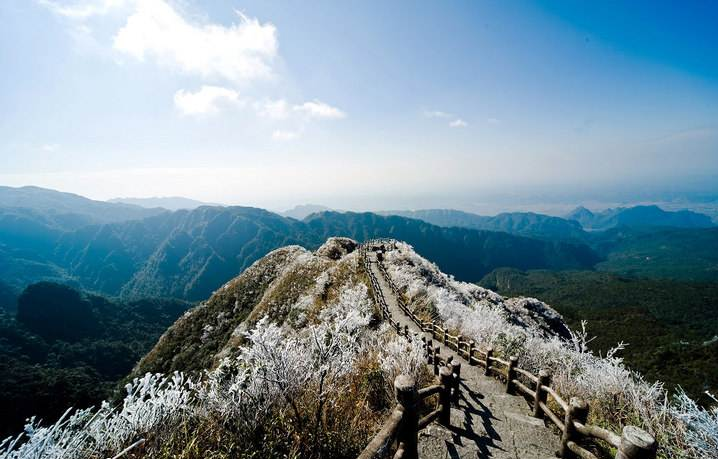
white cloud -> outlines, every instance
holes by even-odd
[[[95,16],[106,15],[111,11],[125,6],[129,4],[131,0],[88,0],[69,3],[61,2],[53,0],[37,0],[39,4],[49,9],[56,14],[73,19],[86,19]]]
[[[279,130],[275,130],[272,135],[272,138],[276,140],[283,141],[289,141],[294,139],[298,137],[300,133],[293,131]]]
[[[60,145],[55,143],[51,143],[49,144],[45,144],[41,146],[41,149],[45,152],[51,153],[57,151],[60,147]]]
[[[311,102],[306,102],[300,105],[295,105],[293,110],[303,113],[311,118],[334,119],[346,118],[346,114],[337,108],[331,106],[320,101],[316,100]]]
[[[115,49],[141,61],[151,57],[161,64],[177,68],[187,73],[201,76],[205,78],[221,78],[237,83],[268,77],[272,74],[270,63],[277,53],[278,43],[276,29],[271,23],[261,23],[255,18],[250,18],[239,12],[240,22],[226,27],[218,24],[195,24],[190,22],[164,0],[137,0],[135,11],[128,18],[126,23],[115,36],[113,45]]]
[[[449,118],[455,116],[450,113],[445,112],[436,110],[433,111],[427,110],[424,111],[424,116],[428,118]]]
[[[276,100],[269,100],[261,102],[256,102],[254,105],[259,115],[268,118],[275,120],[282,120],[287,118],[290,114],[290,107],[286,100],[282,99]]]
[[[458,118],[448,124],[450,127],[455,128],[463,128],[468,126],[468,123],[463,120],[459,118]]]
[[[177,91],[174,96],[174,102],[177,109],[184,115],[201,115],[217,113],[222,105],[241,105],[238,92],[224,87],[210,86],[205,85],[198,91],[193,93],[188,91],[182,90]]]

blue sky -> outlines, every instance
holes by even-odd
[[[47,186],[102,199],[118,196],[183,195],[203,200],[278,208],[309,201],[347,208],[466,206],[498,195],[527,196],[537,193],[591,193],[594,199],[613,189],[712,189],[718,170],[718,8],[713,2],[422,2],[287,2],[224,0],[5,0],[0,9],[0,184]]]

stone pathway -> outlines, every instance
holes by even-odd
[[[532,417],[527,403],[522,397],[505,394],[504,385],[496,379],[484,376],[482,367],[472,366],[462,357],[458,357],[454,352],[435,341],[441,348],[443,359],[450,355],[461,362],[462,389],[459,404],[451,408],[451,428],[446,428],[434,422],[419,432],[419,458],[446,458],[545,459],[554,458],[559,446],[559,436],[542,421]],[[384,295],[393,319],[414,332],[431,339],[430,334],[422,332],[400,309],[396,297],[378,266],[374,252],[369,252],[370,268],[374,274]]]

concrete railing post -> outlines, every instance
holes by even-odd
[[[457,352],[458,356],[461,356],[461,349],[463,337],[461,334],[457,335]]]
[[[451,368],[453,381],[452,400],[457,405],[460,397],[461,363],[458,361],[451,361]]]
[[[561,438],[561,443],[558,455],[561,458],[571,458],[571,453],[567,443],[571,442],[575,442],[579,434],[578,433],[575,427],[574,421],[575,421],[585,424],[588,416],[588,406],[586,402],[577,398],[572,398],[569,404],[569,408],[566,412],[564,422],[565,426]]]
[[[516,378],[516,373],[515,369],[517,365],[517,358],[513,356],[509,360],[509,364],[506,371],[506,385],[505,390],[507,394],[513,394],[513,385],[512,381]]]
[[[544,413],[541,407],[541,403],[546,404],[548,393],[540,388],[543,386],[549,387],[551,378],[550,373],[546,370],[540,370],[538,377],[538,381],[536,386],[536,390],[534,394],[533,409],[533,417],[541,419],[544,417]]]
[[[433,341],[428,339],[426,348],[427,358],[427,362],[429,365],[433,364],[433,351],[434,353],[433,345]]]
[[[635,426],[627,426],[623,428],[620,444],[615,457],[617,459],[653,459],[656,457],[657,443],[653,436],[647,432]]]
[[[484,373],[486,376],[490,376],[491,359],[493,355],[493,348],[490,347],[486,349],[485,365],[485,369]]]
[[[468,360],[470,365],[473,365],[472,359],[474,358],[475,348],[475,342],[474,340],[470,340],[468,346]]]
[[[418,414],[416,410],[417,391],[414,378],[408,375],[400,375],[395,380],[394,385],[397,402],[401,406],[403,411],[402,418],[397,435],[397,443],[403,443],[404,449],[404,458],[413,459],[418,459]]]
[[[439,371],[439,380],[442,387],[439,397],[440,410],[439,423],[447,427],[450,426],[450,414],[451,390],[453,379],[451,369],[443,365]]]
[[[450,348],[451,347],[447,344],[448,342],[448,328],[445,328],[443,334],[443,341],[444,345]]]

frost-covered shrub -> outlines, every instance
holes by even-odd
[[[687,441],[698,457],[714,457],[718,456],[718,405],[712,408],[707,410],[700,407],[682,391],[679,391],[675,398],[675,402],[671,408],[671,414],[685,423],[685,436]],[[718,399],[710,394],[708,394],[714,401],[718,403]]]
[[[24,430],[25,438],[19,436],[12,440],[7,439],[0,446],[0,458],[6,459],[15,458],[76,458],[97,457],[104,453],[109,454],[120,451],[139,436],[172,424],[181,418],[189,408],[192,397],[191,384],[182,374],[176,373],[169,377],[149,373],[142,378],[138,378],[126,386],[127,394],[120,409],[112,409],[106,402],[96,411],[91,409],[79,410],[71,414],[69,409],[53,426],[41,427],[32,418]]]
[[[111,457],[141,438],[151,438],[157,446],[179,430],[178,426],[203,424],[230,426],[234,443],[261,441],[251,437],[256,430],[280,423],[279,428],[288,431],[281,440],[287,442],[303,441],[301,448],[323,447],[323,431],[353,421],[343,413],[350,408],[338,405],[357,401],[344,399],[353,379],[357,358],[365,353],[380,333],[369,328],[371,305],[365,285],[344,287],[337,300],[321,311],[317,322],[300,329],[274,324],[264,317],[247,334],[247,343],[234,358],[225,358],[217,368],[207,372],[198,380],[191,380],[181,373],[171,375],[147,374],[127,385],[127,394],[120,407],[114,408],[106,403],[96,410],[68,411],[57,423],[44,428],[32,419],[23,435],[0,442],[0,459],[85,458]],[[382,368],[392,373],[418,367],[417,350],[409,344],[404,354],[391,364],[388,357]],[[332,442],[328,448],[342,448]]]
[[[397,286],[410,300],[410,307],[430,302],[437,313],[437,319],[446,326],[476,341],[480,348],[492,347],[501,355],[518,357],[522,367],[535,373],[542,369],[549,369],[552,374],[552,385],[565,398],[580,397],[591,405],[591,421],[618,430],[625,424],[638,425],[655,435],[661,445],[660,453],[666,457],[715,458],[715,446],[718,442],[718,410],[702,410],[684,394],[680,394],[675,403],[671,404],[661,383],[647,383],[639,374],[625,367],[617,352],[623,348],[621,344],[604,356],[594,355],[588,348],[588,336],[584,328],[578,332],[571,332],[564,338],[559,337],[565,330],[558,314],[548,306],[534,299],[507,300],[495,293],[474,285],[456,281],[443,273],[434,265],[416,254],[408,244],[398,243],[398,250],[388,252],[386,258],[387,271]]]
[[[379,355],[380,366],[387,380],[393,382],[395,378],[401,374],[405,374],[410,375],[417,380],[425,366],[424,350],[421,342],[417,340],[408,341],[404,338],[397,336],[393,336],[382,348]]]

